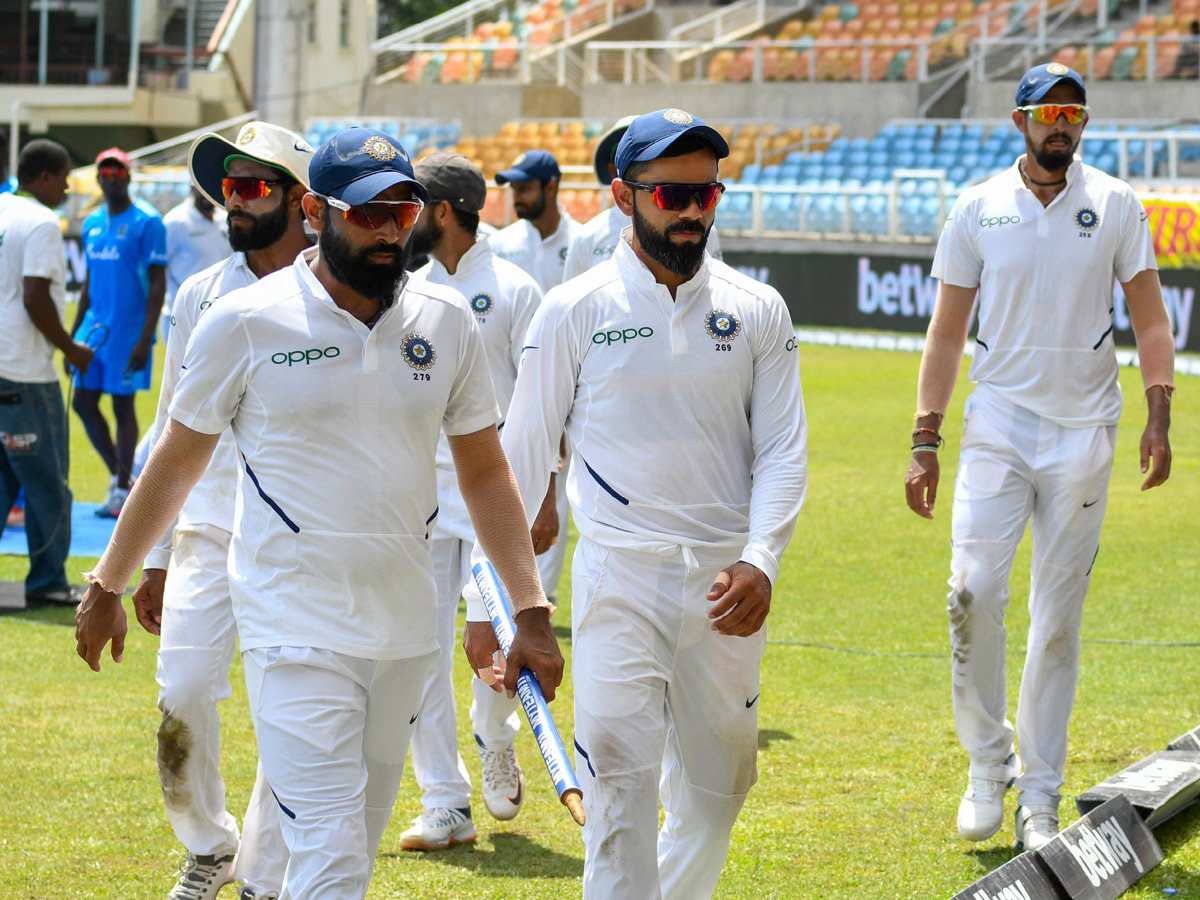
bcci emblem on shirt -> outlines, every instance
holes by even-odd
[[[734,314],[723,310],[713,310],[706,319],[706,329],[710,336],[716,340],[724,342],[732,341],[740,331],[740,323]]]
[[[422,371],[429,369],[434,363],[436,359],[436,353],[432,344],[425,336],[415,333],[405,335],[402,351],[405,361],[413,368]]]
[[[1099,218],[1097,213],[1089,208],[1085,207],[1078,210],[1075,215],[1075,222],[1078,227],[1085,231],[1090,231],[1096,228],[1099,223]]]
[[[473,313],[478,317],[485,317],[494,307],[494,298],[489,294],[485,292],[481,292],[471,297],[470,303]]]

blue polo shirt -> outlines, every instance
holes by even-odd
[[[119,215],[110,216],[106,206],[95,211],[84,221],[83,240],[88,271],[89,313],[110,328],[110,340],[131,332],[134,343],[140,335],[144,320],[149,283],[148,270],[150,265],[167,263],[166,229],[158,212],[142,200],[134,200],[133,204]]]

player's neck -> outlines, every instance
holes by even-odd
[[[556,232],[561,222],[561,215],[556,202],[548,203],[540,216],[530,221],[538,231],[542,240],[546,240]]]
[[[296,257],[310,246],[309,240],[302,227],[297,223],[286,231],[282,238],[265,248],[245,252],[247,264],[256,277],[260,279],[273,272],[278,271],[292,264]]]
[[[689,275],[680,275],[670,270],[649,256],[641,247],[635,233],[632,240],[631,247],[635,254],[650,271],[657,282],[664,285],[668,290],[673,300],[675,300],[678,287],[695,277],[695,272]]]
[[[133,204],[133,200],[129,195],[125,195],[122,199],[117,199],[109,200],[107,204],[107,209],[109,216],[116,216],[121,214],[130,208]]]
[[[1044,206],[1048,205],[1054,198],[1066,188],[1067,184],[1066,178],[1069,165],[1056,170],[1048,170],[1042,167],[1029,153],[1018,161],[1018,170],[1024,183]]]
[[[444,266],[449,275],[455,275],[461,260],[476,242],[477,236],[461,231],[450,232],[447,228],[440,243],[431,250],[431,256]]]

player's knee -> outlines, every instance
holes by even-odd
[[[215,714],[216,703],[228,695],[228,682],[225,675],[211,663],[211,653],[164,653],[160,652],[159,679],[160,684],[159,707],[166,714],[184,715],[192,719]]]
[[[998,624],[1002,623],[1008,599],[1008,573],[1005,561],[995,550],[994,545],[982,544],[956,544],[954,554],[947,607],[952,627],[961,622],[982,617]]]

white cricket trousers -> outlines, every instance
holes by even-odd
[[[232,689],[227,676],[235,649],[236,629],[228,583],[227,562],[230,533],[209,524],[177,529],[165,586],[156,676],[163,719],[158,734],[158,767],[166,811],[177,838],[194,855],[238,853],[235,877],[257,893],[278,892],[282,885],[287,853],[277,821],[274,801],[260,765],[240,836],[234,818],[226,809],[226,788],[220,770],[220,725],[218,703],[229,698]]]
[[[394,804],[413,727],[419,711],[426,678],[438,652],[411,659],[368,660],[310,647],[254,648],[243,652],[244,670],[262,765],[277,800],[278,817],[290,855],[281,900],[362,900],[366,894],[376,854]]]
[[[711,630],[706,595],[720,570],[735,560],[697,559],[694,552],[681,548],[672,556],[605,548],[581,537],[572,562],[572,608],[576,767],[583,788],[585,809],[583,897],[587,900],[700,900],[712,897],[728,852],[732,828],[756,776],[757,726],[760,663],[766,639],[765,628],[748,638],[725,636]],[[659,790],[666,821],[658,830]]]
[[[981,386],[967,399],[959,467],[953,500],[951,573],[948,606],[952,652],[952,690],[955,719],[960,740],[974,762],[990,766],[1003,762],[1013,748],[1014,730],[1006,718],[1005,623],[1010,568],[1027,523],[1032,523],[1032,567],[1029,603],[1031,622],[1018,703],[1016,732],[1025,772],[1016,781],[1020,805],[1058,805],[1063,780],[1069,720],[1076,692],[1083,604],[1099,542],[1114,454],[1116,426],[1064,427],[1011,404]]]

